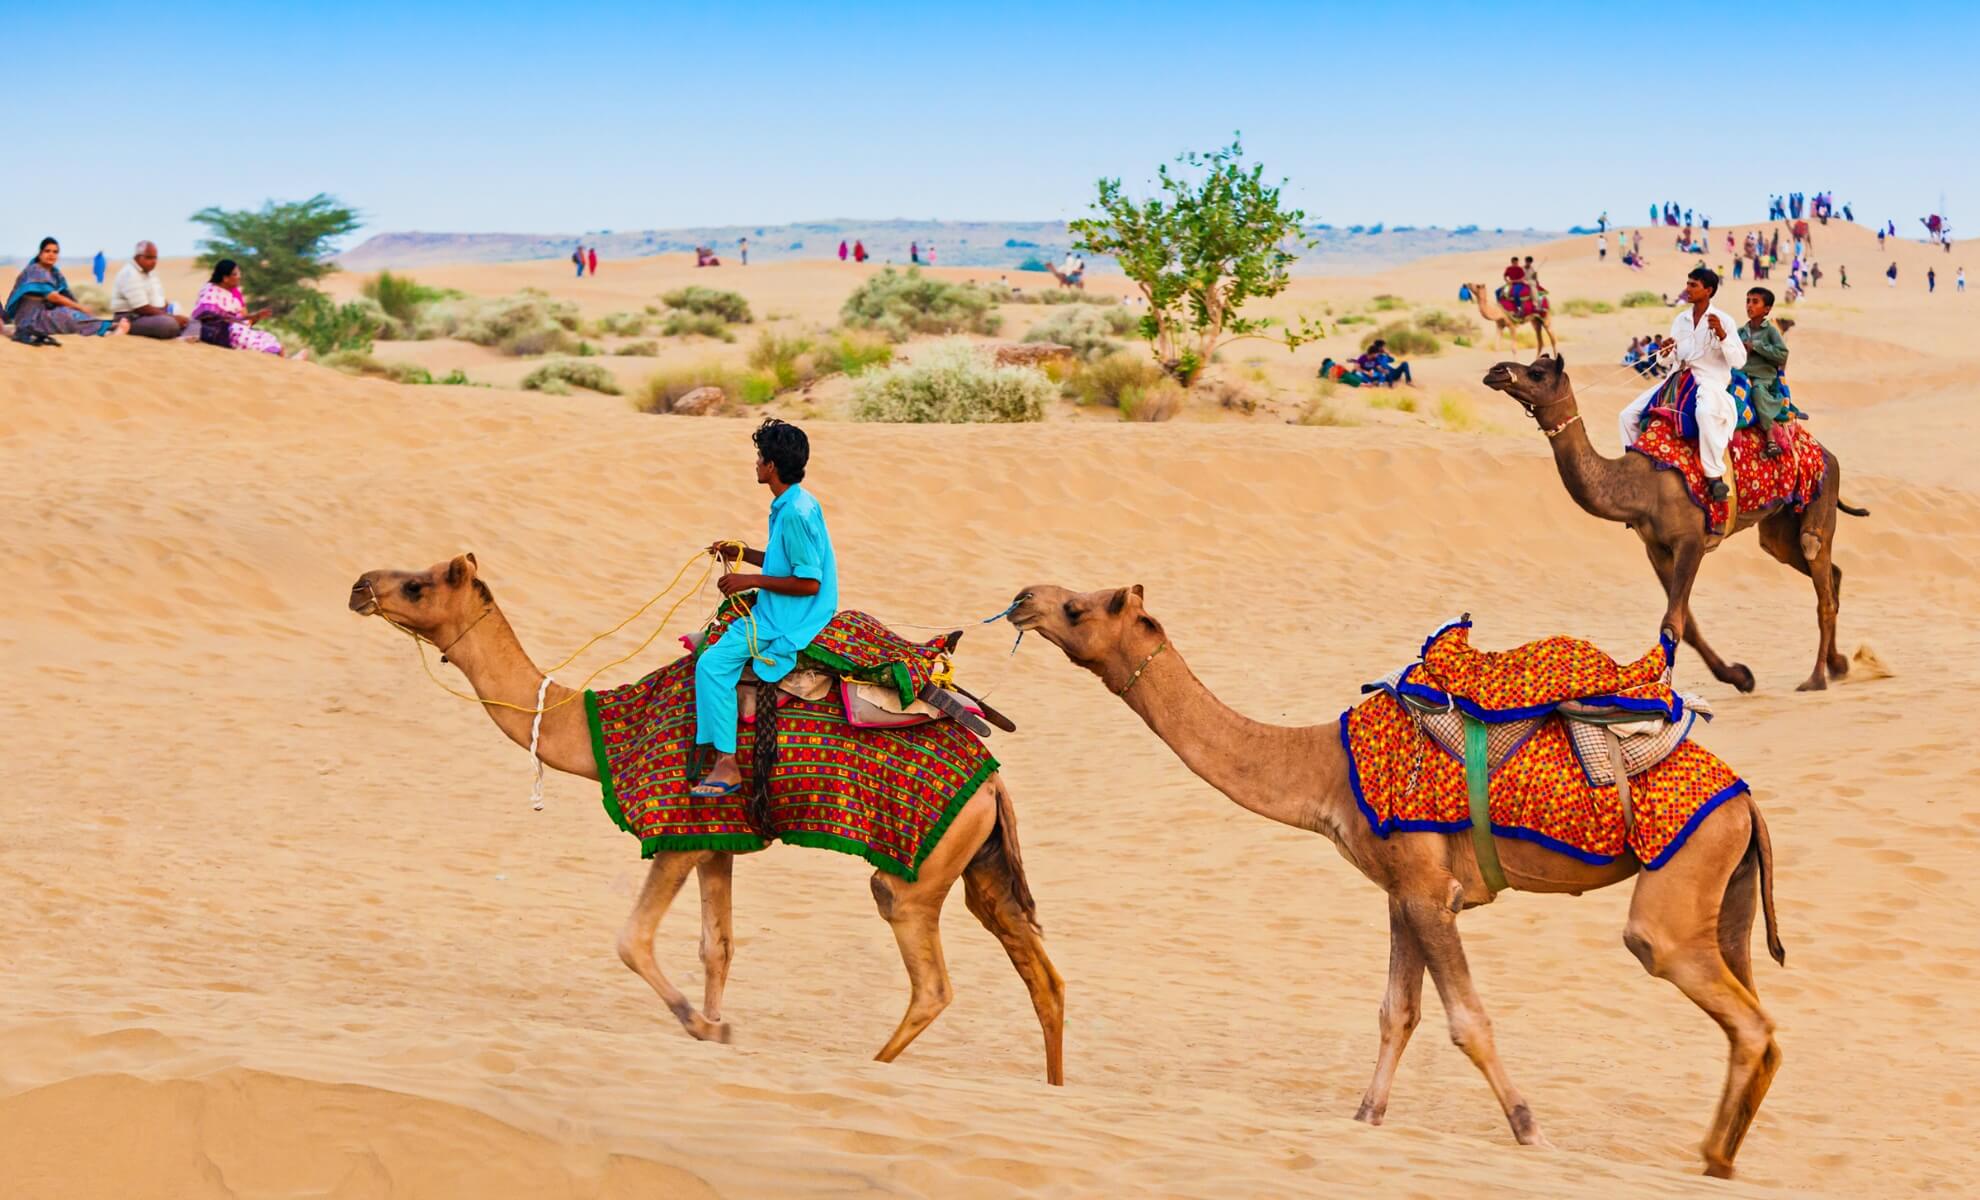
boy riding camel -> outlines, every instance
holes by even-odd
[[[1769,289],[1758,287],[1748,290],[1746,297],[1747,323],[1739,328],[1738,335],[1746,350],[1747,356],[1743,370],[1749,381],[1749,394],[1755,413],[1755,425],[1764,444],[1763,456],[1775,459],[1785,453],[1786,431],[1776,432],[1776,425],[1785,407],[1777,392],[1777,381],[1788,357],[1788,348],[1779,330],[1768,320],[1775,298]]]

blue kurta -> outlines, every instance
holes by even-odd
[[[752,664],[758,679],[773,682],[783,678],[795,666],[796,656],[829,623],[838,610],[836,562],[822,510],[815,499],[799,485],[792,485],[771,504],[762,575],[773,577],[793,577],[818,580],[820,587],[813,596],[787,596],[760,589],[753,599],[756,661]],[[750,662],[750,639],[747,624],[739,621],[713,646],[704,651],[696,666],[697,744],[710,744],[723,753],[734,753],[736,743],[736,687],[745,664]]]

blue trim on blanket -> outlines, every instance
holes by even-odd
[[[1698,809],[1661,853],[1651,862],[1644,864],[1645,869],[1654,870],[1664,866],[1678,849],[1682,847],[1702,822],[1726,801],[1751,790],[1743,779],[1738,779],[1720,791]]]
[[[1515,826],[1504,826],[1494,823],[1492,827],[1494,835],[1510,839],[1525,841],[1590,865],[1606,865],[1615,861],[1616,856],[1605,856],[1583,851],[1533,830]]]
[[[1385,822],[1378,818],[1365,799],[1350,739],[1349,718],[1353,709],[1343,711],[1339,720],[1339,737],[1348,760],[1349,780],[1357,807],[1375,835],[1386,840],[1392,832],[1426,832],[1449,833],[1460,832],[1470,827],[1470,818],[1455,822],[1444,822],[1391,819]]]
[[[1425,641],[1419,651],[1419,660],[1425,656],[1433,644],[1446,633],[1455,628],[1471,629],[1474,623],[1467,617],[1462,617],[1445,623],[1432,633]]]
[[[1393,691],[1438,707],[1454,706],[1467,715],[1488,724],[1500,723],[1549,715],[1565,700],[1511,709],[1489,710],[1468,699],[1459,697],[1419,684],[1408,683],[1406,672]],[[1569,698],[1575,702],[1595,706],[1610,706],[1629,711],[1661,716],[1670,721],[1680,720],[1685,710],[1682,697],[1673,693],[1673,700],[1668,706],[1656,700],[1609,695]],[[1364,691],[1382,687],[1378,684],[1364,687]]]

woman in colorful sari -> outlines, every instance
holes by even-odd
[[[4,319],[15,326],[17,341],[43,342],[55,335],[98,336],[124,332],[129,324],[96,317],[77,301],[58,265],[60,244],[53,238],[43,238],[36,257],[21,271],[7,297],[4,308]]]
[[[281,355],[283,351],[280,341],[273,335],[253,327],[256,322],[267,319],[273,311],[266,308],[251,312],[246,309],[241,289],[241,271],[235,260],[223,259],[216,263],[208,283],[199,292],[191,317],[201,328],[200,339],[211,344],[223,344],[232,348]],[[210,324],[225,325],[227,332],[224,343],[220,342],[204,330]],[[306,349],[293,356],[299,360],[307,355]]]

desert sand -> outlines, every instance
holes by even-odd
[[[539,663],[619,620],[711,537],[756,535],[764,516],[744,421],[639,415],[622,398],[395,385],[251,355],[130,339],[0,348],[0,541],[13,789],[0,818],[0,1194],[22,1197],[1217,1196],[1960,1195],[1980,1169],[1980,1019],[1970,1011],[1980,940],[1964,884],[1980,864],[1980,773],[1972,754],[1980,628],[1978,297],[1949,294],[1955,255],[1901,246],[1902,289],[1885,290],[1868,234],[1834,226],[1817,234],[1829,281],[1793,312],[1794,385],[1869,520],[1841,519],[1842,647],[1881,660],[1821,694],[1795,694],[1816,648],[1812,589],[1742,536],[1706,560],[1694,609],[1718,649],[1754,667],[1760,689],[1742,697],[1680,654],[1678,680],[1721,714],[1700,738],[1749,777],[1772,825],[1787,966],[1757,968],[1786,1059],[1728,1185],[1693,1174],[1726,1056],[1718,1028],[1621,946],[1628,885],[1576,898],[1509,894],[1461,923],[1502,1054],[1555,1147],[1517,1148],[1479,1075],[1444,1037],[1433,993],[1382,1129],[1349,1120],[1372,1068],[1388,935],[1382,896],[1320,839],[1245,814],[1191,775],[1128,710],[1041,641],[973,628],[960,665],[1023,728],[995,738],[1052,952],[1068,983],[1068,1086],[1045,1086],[1034,1018],[1001,949],[957,908],[945,932],[957,1000],[897,1064],[868,1062],[906,1004],[906,980],[856,859],[784,846],[739,861],[729,1046],[692,1042],[611,949],[644,867],[587,782],[552,776],[544,812],[530,811],[528,756],[424,677],[405,638],[344,608],[355,576],[470,551]],[[927,626],[991,615],[1034,581],[1086,589],[1138,583],[1199,675],[1240,711],[1278,723],[1327,723],[1443,620],[1468,609],[1487,648],[1569,631],[1631,658],[1650,646],[1663,602],[1634,536],[1573,507],[1531,422],[1480,383],[1491,341],[1417,363],[1427,409],[1451,393],[1476,421],[1368,409],[1359,428],[1294,425],[1317,359],[1366,331],[1356,326],[1294,356],[1262,349],[1259,413],[1194,412],[1163,426],[1066,419],[1007,427],[887,427],[813,418],[813,487],[831,514],[847,605]],[[421,269],[421,280],[490,294],[538,285],[604,313],[698,275],[678,260],[610,263],[596,284],[553,262]],[[1560,340],[1599,447],[1634,386],[1611,365],[1630,335],[1668,326],[1668,309],[1560,320]],[[1278,307],[1350,311],[1380,292],[1453,311],[1459,280],[1496,275],[1497,256],[1427,261],[1369,278],[1299,280]],[[832,262],[698,273],[795,322],[828,320],[857,273]],[[1655,250],[1647,276],[1594,262],[1593,238],[1535,248],[1556,301],[1678,288],[1686,258]],[[697,906],[685,896],[660,934],[661,965],[693,993]],[[630,680],[665,661],[664,642],[599,682]],[[591,653],[568,680],[630,648],[643,628]]]

